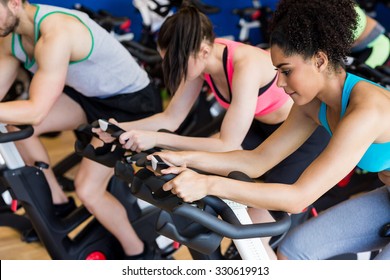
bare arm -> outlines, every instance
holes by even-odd
[[[239,150],[221,153],[185,151],[181,152],[170,152],[166,151],[158,154],[164,159],[177,166],[183,166],[183,165],[216,174],[226,176],[232,171],[241,171],[254,178],[258,177],[273,167],[301,146],[313,132],[318,125],[313,120],[297,107],[293,106],[289,116],[285,122],[269,137],[259,146],[255,150],[249,151]]]
[[[219,133],[217,137],[188,137],[164,133],[150,133],[147,136],[155,139],[155,146],[173,150],[196,150],[219,151],[227,151],[236,149],[240,149],[245,136],[247,133],[254,117],[257,101],[259,87],[266,84],[269,77],[264,78],[265,74],[259,72],[259,67],[266,62],[271,66],[269,61],[263,61],[264,57],[254,59],[248,55],[242,61],[235,62],[235,69],[232,87],[232,100],[224,118]],[[124,147],[129,148],[142,150],[145,146],[140,147],[141,143],[147,141],[142,139],[146,132],[133,132],[122,136],[131,141]],[[269,76],[274,77],[276,71],[273,69],[264,69],[272,72]],[[260,51],[255,49],[257,53]],[[146,148],[150,148],[149,144]]]
[[[361,106],[361,107],[350,110],[339,123],[329,144],[322,154],[306,169],[297,182],[291,185],[283,184],[248,183],[235,181],[230,179],[213,176],[200,175],[191,171],[185,171],[176,178],[164,185],[164,190],[172,190],[188,201],[196,200],[205,195],[213,195],[237,201],[253,207],[288,211],[286,212],[298,213],[336,184],[357,164],[367,149],[384,131],[382,124],[383,120],[376,106]]]
[[[69,41],[67,37],[60,33],[52,32],[43,34],[35,47],[35,58],[38,65],[38,69],[33,78],[30,85],[29,100],[20,100],[0,103],[0,121],[12,124],[25,124],[23,123],[39,124],[48,113],[52,106],[60,95],[64,86],[71,50]]]
[[[155,114],[149,117],[134,121],[118,123],[115,119],[108,120],[128,132],[122,134],[119,139],[124,148],[138,151],[138,152],[152,148],[156,146],[157,136],[161,134],[156,132],[161,129],[165,129],[173,132],[178,129],[180,125],[188,115],[196,100],[200,93],[204,80],[199,78],[197,80],[180,85],[178,91],[174,94],[167,107],[163,112]],[[104,132],[100,129],[93,128],[93,131],[99,135],[100,139],[107,143],[111,142],[115,140],[110,134]]]

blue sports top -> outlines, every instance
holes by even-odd
[[[370,172],[379,172],[385,170],[390,170],[390,141],[385,143],[372,143],[367,150],[357,165],[358,167]],[[354,86],[360,81],[366,81],[373,84],[380,86],[370,81],[365,79],[349,73],[348,72],[344,85],[342,95],[342,99],[340,119],[343,117],[347,108],[349,101],[350,94]],[[328,132],[332,135],[331,131],[328,124],[326,115],[327,107],[325,103],[321,103],[319,114],[319,120],[321,124],[325,127]]]

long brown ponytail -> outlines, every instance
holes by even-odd
[[[186,78],[188,67],[188,61],[190,56],[199,52],[202,41],[206,40],[212,43],[214,40],[215,36],[213,32],[213,27],[207,16],[202,13],[193,6],[189,5],[184,5],[173,15],[166,19],[160,29],[157,42],[159,48],[165,52],[165,55],[162,64],[164,75],[164,79],[165,85],[170,92],[174,95],[182,80]]]

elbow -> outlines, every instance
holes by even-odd
[[[42,122],[44,120],[38,119],[32,119],[34,120],[30,120],[29,122],[32,126],[36,127],[34,126],[39,126]]]
[[[300,214],[306,210],[310,205],[311,204],[306,202],[302,199],[294,199],[296,200],[291,200],[284,205],[283,207],[283,211],[293,214]]]
[[[287,209],[283,210],[288,213],[295,214],[299,214],[303,212],[305,211],[303,210],[305,210],[307,206],[305,206],[297,204],[298,205],[291,205],[285,208]]]
[[[223,145],[221,145],[222,150],[224,150],[221,152],[227,152],[231,151],[242,150],[242,149],[241,145],[227,144]]]
[[[161,132],[169,133],[178,134],[177,131],[179,129],[179,125],[177,125],[170,123],[165,124],[167,125],[161,125],[161,127],[156,131]]]
[[[36,112],[38,113],[31,114],[28,119],[30,124],[34,126],[38,126],[39,125],[44,121],[47,116],[47,114],[43,112]]]
[[[254,179],[258,178],[263,175],[257,171],[259,170],[253,169],[249,166],[249,167],[241,171],[244,173],[249,176],[249,177]]]
[[[180,127],[181,123],[175,122],[176,121],[173,121],[166,123],[169,124],[163,127],[171,132],[176,132]]]
[[[258,165],[256,162],[256,161],[246,159],[245,157],[242,157],[244,162],[245,163],[241,164],[242,172],[243,172],[249,176],[250,178],[257,179],[261,182],[264,180],[260,177],[265,173],[263,170],[262,166],[258,166]]]
[[[212,145],[216,147],[211,151],[216,152],[221,152],[225,153],[228,152],[241,151],[242,149],[241,144],[239,143],[231,143],[233,142],[228,140],[230,139],[223,139],[220,134],[216,134],[216,135],[210,137],[215,139],[215,141],[219,141],[216,143],[218,144]]]
[[[159,123],[161,124],[159,130],[163,129],[167,130],[171,132],[175,132],[179,129],[180,125],[185,121],[183,120],[165,112],[161,112],[159,118],[160,118]]]

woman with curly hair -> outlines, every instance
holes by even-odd
[[[278,128],[287,117],[293,104],[292,99],[280,88],[276,86],[277,72],[272,64],[270,53],[260,48],[222,38],[215,38],[211,21],[207,16],[185,1],[182,7],[173,15],[167,18],[160,29],[157,42],[159,51],[163,58],[162,62],[165,84],[173,96],[164,112],[136,121],[118,124],[126,131],[119,137],[124,148],[138,151],[147,150],[154,147],[176,150],[197,150],[219,152],[240,149],[250,150],[255,148]],[[227,110],[218,133],[210,137],[192,137],[157,131],[163,128],[172,131],[177,130],[191,110],[199,95],[206,80],[219,104]],[[287,183],[294,182],[306,167],[327,145],[329,138],[325,130],[320,127],[296,152],[267,173],[264,179],[270,182],[280,182]],[[112,141],[111,137],[99,132],[104,141]]]
[[[353,44],[357,18],[354,1],[348,0],[281,0],[277,8],[271,27],[271,58],[279,74],[277,83],[295,102],[286,121],[265,141],[253,151],[235,151],[227,153],[185,152],[164,152],[158,153],[163,159],[177,166],[166,169],[163,173],[180,173],[176,178],[166,183],[163,188],[177,195],[187,202],[198,200],[207,195],[213,195],[232,200],[254,207],[297,213],[312,203],[336,184],[356,165],[366,170],[379,173],[379,177],[387,185],[339,204],[294,229],[284,238],[278,252],[279,259],[325,259],[348,252],[358,252],[381,249],[376,259],[390,259],[389,238],[381,237],[381,230],[390,220],[390,92],[377,84],[346,72],[343,61]],[[199,174],[185,167],[192,167],[225,176],[233,170],[242,171],[252,177],[258,177],[296,150],[313,132],[319,126],[324,126],[332,137],[324,151],[309,165],[296,182],[291,184],[239,182],[228,178]]]

